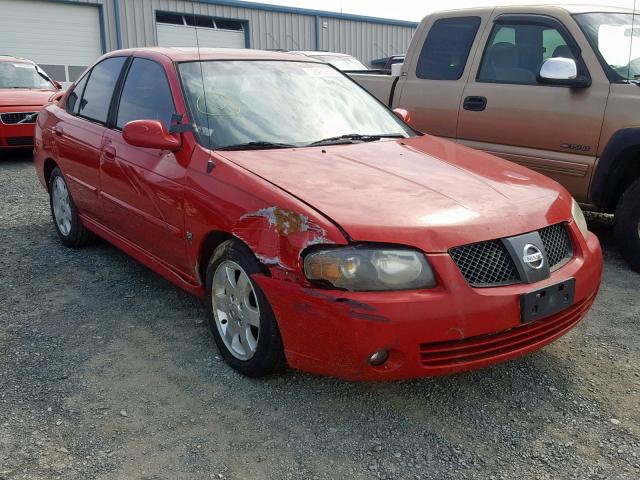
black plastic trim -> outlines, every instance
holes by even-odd
[[[626,128],[618,131],[612,136],[599,159],[591,184],[590,200],[598,209],[613,214],[620,193],[617,189],[625,179],[625,174],[632,162],[640,162],[640,128]]]

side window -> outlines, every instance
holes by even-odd
[[[82,95],[89,77],[89,74],[87,74],[78,82],[73,90],[69,95],[67,99],[66,106],[66,111],[71,114],[76,115],[78,114],[78,111],[81,104],[80,99]]]
[[[129,69],[120,100],[116,124],[117,128],[122,129],[126,123],[135,120],[159,120],[169,129],[175,109],[170,89],[164,69],[161,65],[151,60],[136,58]]]
[[[576,60],[575,56],[562,35],[555,29],[550,28],[543,31],[543,44],[544,52],[543,59],[546,60],[550,58],[555,58],[559,57],[568,58]]]
[[[461,17],[436,20],[428,34],[419,57],[416,72],[417,77],[422,79],[443,80],[457,80],[461,78],[472,46],[481,22],[480,17]]]
[[[545,25],[528,24],[496,24],[489,39],[478,75],[478,81],[496,83],[525,84],[537,84],[537,75],[543,62],[548,58],[555,57],[575,58],[562,33],[556,29]]]
[[[127,57],[114,57],[105,60],[94,67],[91,72],[90,76],[83,94],[81,103],[78,112],[79,115],[88,119],[104,123],[106,123],[114,89],[123,66]]]

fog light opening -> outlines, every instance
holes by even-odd
[[[387,360],[389,356],[389,352],[385,349],[381,349],[376,351],[369,356],[368,363],[372,366],[380,366],[384,364]]]

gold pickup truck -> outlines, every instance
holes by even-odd
[[[608,7],[546,6],[479,8],[437,13],[424,18],[414,36],[403,65],[395,75],[352,73],[351,77],[389,107],[407,110],[412,127],[427,133],[449,138],[469,146],[489,152],[546,174],[565,186],[580,203],[593,210],[615,214],[616,238],[623,255],[635,270],[640,271],[640,16],[630,10]]]

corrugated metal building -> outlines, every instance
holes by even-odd
[[[43,65],[50,75],[61,81],[73,81],[85,67],[101,54],[114,49],[151,46],[192,46],[198,41],[200,46],[303,50],[323,50],[350,54],[367,64],[373,59],[404,53],[416,28],[417,23],[232,0],[0,0],[0,54],[12,54],[27,57]]]

